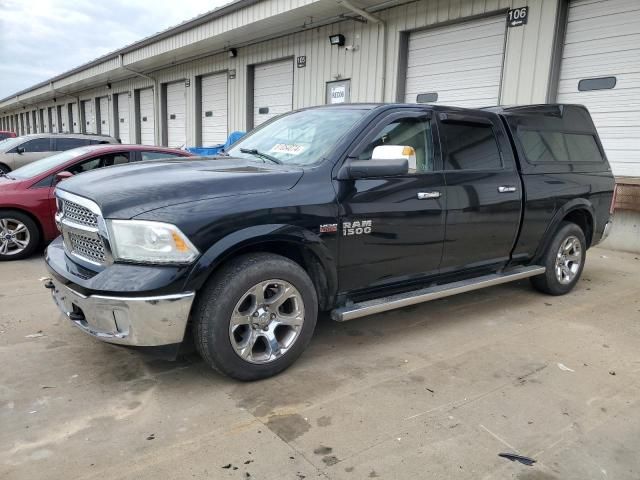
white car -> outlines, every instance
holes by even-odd
[[[7,173],[34,161],[54,154],[58,152],[64,151],[83,146],[98,144],[114,144],[120,141],[110,136],[102,135],[80,134],[57,134],[43,133],[41,134],[32,134],[14,138],[10,138],[0,141],[0,173]]]

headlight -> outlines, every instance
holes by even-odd
[[[199,255],[198,251],[184,234],[174,225],[159,222],[130,220],[107,220],[110,235],[111,247],[114,260],[119,260],[149,263],[190,263]]]

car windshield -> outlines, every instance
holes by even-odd
[[[91,149],[93,148],[85,146],[62,152],[45,158],[28,164],[11,172],[10,177],[17,179],[29,179],[41,174],[55,167],[86,154],[93,150]]]
[[[338,140],[348,132],[368,111],[363,109],[342,109],[332,108],[304,110],[283,116],[267,124],[241,140],[232,147],[228,152],[230,156],[288,165],[312,165],[323,160],[331,148],[335,146]]]
[[[16,137],[12,138],[7,138],[1,141],[0,142],[0,150],[4,152],[6,152],[11,149],[19,145],[25,141],[25,138],[21,137]]]

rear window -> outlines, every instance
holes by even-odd
[[[570,162],[574,163],[587,162],[592,163],[603,162],[603,157],[594,136],[590,134],[574,133],[527,129],[519,128],[517,134],[524,151],[527,162],[536,163]]]

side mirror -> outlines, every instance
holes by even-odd
[[[16,148],[16,152],[21,155],[25,152],[25,148],[20,146]]]
[[[375,147],[372,153],[372,160],[385,160],[402,158],[407,160],[409,168],[409,170],[416,170],[416,153],[414,147],[403,145],[381,145],[376,147]]]
[[[408,173],[408,160],[400,158],[399,159],[377,160],[352,160],[344,165],[339,174],[338,178],[343,179],[359,179],[403,175]]]
[[[67,178],[73,177],[73,173],[66,171],[61,171],[63,172],[59,172],[55,175],[54,184],[57,184],[64,180],[69,179]]]

